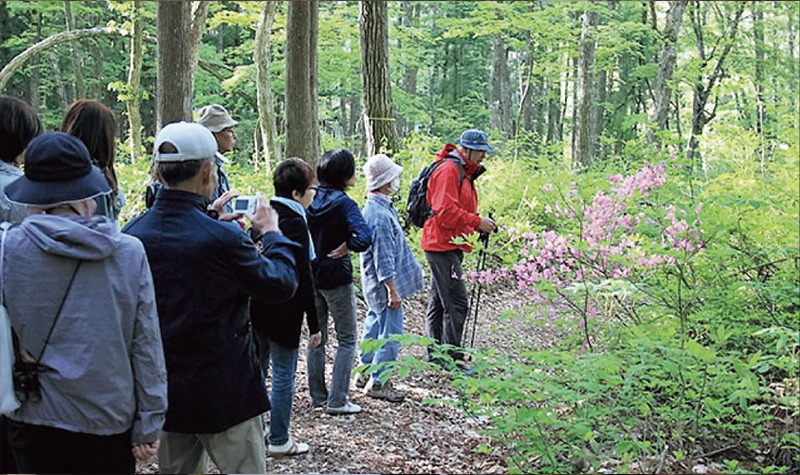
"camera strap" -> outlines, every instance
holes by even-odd
[[[39,356],[36,360],[37,367],[39,367],[42,358],[46,349],[48,343],[62,310],[67,297],[80,267],[84,260],[78,260],[73,272],[70,280],[52,323],[49,331]]]
[[[70,279],[68,286],[60,303],[41,351],[35,362],[38,368],[57,321],[60,315],[67,297],[83,260],[78,260]],[[9,227],[9,223],[2,223],[3,231],[0,241],[0,305],[4,305],[4,286],[5,264],[4,260],[6,235]],[[15,361],[24,361],[18,336],[12,325],[11,330],[15,356]]]

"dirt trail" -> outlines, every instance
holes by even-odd
[[[407,393],[406,399],[399,405],[367,397],[351,383],[350,399],[362,407],[361,414],[349,416],[329,416],[324,411],[311,409],[306,378],[305,352],[301,350],[296,377],[296,391],[290,432],[293,439],[310,444],[310,453],[293,457],[267,458],[267,473],[506,473],[508,464],[503,450],[496,447],[487,455],[476,453],[472,450],[481,443],[491,444],[489,439],[479,433],[482,423],[466,416],[457,408],[441,404],[422,404],[423,399],[455,396],[447,376],[433,371],[415,373],[404,379],[395,381],[395,387]],[[476,332],[476,347],[495,347],[510,351],[519,346],[545,345],[552,339],[547,328],[535,331],[497,330],[500,316],[513,305],[508,292],[496,290],[483,295],[481,313]],[[422,291],[404,303],[406,333],[425,335],[424,311],[427,296]],[[328,382],[335,352],[335,337],[331,334],[327,354]],[[158,473],[157,460],[138,466],[139,473]],[[400,354],[424,358],[423,348],[403,347]],[[364,311],[360,302],[359,319],[363,319]],[[218,472],[212,464],[208,473]]]

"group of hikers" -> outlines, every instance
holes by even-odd
[[[399,404],[406,395],[392,386],[388,365],[397,359],[399,344],[391,340],[372,353],[357,349],[356,295],[350,253],[360,253],[361,289],[368,308],[359,340],[386,339],[403,333],[403,300],[426,287],[422,268],[409,246],[391,197],[398,192],[403,168],[383,153],[370,157],[363,166],[367,196],[363,211],[347,192],[356,182],[356,160],[349,150],[325,151],[315,168],[295,156],[281,161],[273,172],[274,196],[268,200],[258,194],[254,213],[235,213],[230,203],[240,195],[230,188],[224,166],[235,143],[237,123],[223,106],[214,104],[199,108],[197,121],[166,123],[156,134],[153,150],[153,185],[146,190],[148,209],[119,229],[119,215],[126,203],[114,173],[116,121],[110,109],[97,101],[79,100],[68,111],[59,132],[44,132],[38,115],[21,99],[0,95],[0,219],[3,223],[0,250],[0,324],[8,325],[13,341],[13,364],[13,389],[0,386],[0,473],[134,473],[137,462],[157,455],[160,473],[205,473],[210,458],[222,473],[266,473],[266,457],[308,453],[309,446],[289,436],[296,370],[303,324],[307,325],[306,361],[310,403],[331,415],[358,414],[362,408],[348,398],[355,359],[375,370],[358,374],[354,384],[371,397]],[[493,220],[477,215],[478,199],[474,181],[485,171],[481,163],[491,149],[485,132],[470,128],[435,156],[426,191],[431,214],[424,222],[421,245],[431,274],[426,320],[428,336],[452,349],[448,359],[428,358],[472,376],[473,372],[459,350],[468,308],[466,285],[461,277],[463,256],[471,247],[453,238],[497,229]],[[325,368],[330,319],[338,342],[329,384]]]

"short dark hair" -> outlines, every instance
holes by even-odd
[[[30,141],[44,131],[41,122],[35,111],[25,102],[16,98],[0,94],[0,141],[3,145],[0,149],[0,159],[5,162],[11,162],[24,151]]]
[[[90,153],[93,162],[103,171],[112,189],[115,193],[119,190],[114,167],[116,148],[115,140],[117,131],[117,124],[113,113],[110,108],[95,100],[80,99],[74,102],[66,113],[61,126],[61,130],[80,139],[86,146]]]
[[[177,162],[158,162],[156,165],[157,172],[163,182],[169,187],[173,187],[183,182],[194,178],[200,171],[204,163],[208,162],[212,162],[217,159],[213,156],[205,159],[189,160]],[[166,142],[160,145],[159,153],[177,153],[177,150],[173,144]]]
[[[290,157],[282,161],[276,168],[273,175],[273,183],[276,196],[292,199],[292,195],[293,191],[297,191],[302,195],[306,190],[315,181],[315,174],[313,168],[307,163],[300,158]]]
[[[355,173],[355,160],[353,154],[349,151],[345,149],[337,149],[339,150],[325,152],[321,158],[317,168],[317,173],[320,183],[342,190],[346,187],[345,182],[351,178]]]

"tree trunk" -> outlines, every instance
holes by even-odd
[[[41,106],[41,95],[39,90],[41,81],[41,60],[37,57],[33,57],[30,69],[30,102],[33,110],[39,113]],[[42,29],[42,16],[40,12],[36,17],[36,45],[41,41]],[[0,92],[1,92],[5,83],[2,78],[4,72],[0,72]],[[13,70],[9,75],[13,74]],[[5,71],[6,67],[2,70]],[[11,63],[9,60],[9,66]]]
[[[55,83],[55,91],[62,111],[66,111],[69,107],[70,103],[64,81],[62,79],[63,76],[61,70],[59,62],[58,51],[55,49],[51,49],[49,53],[50,66],[53,74],[53,80]]]
[[[686,1],[671,1],[662,35],[663,40],[658,59],[658,74],[656,80],[654,93],[655,99],[655,106],[650,115],[651,126],[648,132],[648,143],[656,145],[660,143],[656,132],[667,129],[667,124],[672,90],[669,84],[672,78],[676,62],[676,43],[682,20],[682,16],[686,6]]]
[[[76,83],[76,98],[78,99],[85,98],[85,91],[82,73],[82,53],[75,42],[71,42],[69,45],[71,57],[72,59],[71,63],[75,77]],[[75,24],[70,1],[64,1],[64,7],[66,23],[66,31],[70,31],[75,30]]]
[[[605,115],[606,110],[605,105],[607,98],[607,71],[603,69],[597,72],[597,79],[594,84],[593,100],[591,108],[590,145],[590,157],[596,158],[602,155],[600,143],[600,137],[603,131]]]
[[[403,75],[401,85],[402,90],[411,97],[415,97],[417,93],[417,79],[419,67],[416,63],[413,64],[406,64]],[[418,26],[420,14],[420,7],[418,3],[407,0],[403,2],[403,16],[402,23],[404,27],[409,28]],[[412,124],[408,123],[404,118],[398,116],[398,126],[397,131],[401,136],[405,136],[412,131]]]
[[[788,42],[787,46],[789,59],[789,77],[792,78],[790,89],[790,102],[792,110],[796,110],[798,92],[797,87],[797,61],[795,57],[794,37],[795,31],[793,20],[793,11],[789,11],[787,15],[788,18],[787,22]]]
[[[299,157],[314,167],[320,154],[319,129],[316,112],[316,68],[317,42],[316,19],[318,12],[318,1],[288,2],[286,37],[286,99],[285,122],[286,126],[285,141],[285,156],[290,157]]]
[[[562,115],[561,82],[560,81],[553,81],[550,87],[548,95],[548,109],[547,136],[546,140],[548,144],[556,143],[562,141],[563,137]]]
[[[511,132],[510,119],[511,115],[510,110],[509,72],[508,69],[508,50],[505,45],[505,41],[500,34],[494,34],[492,45],[492,61],[490,94],[491,114],[491,128],[502,131],[508,138]]]
[[[158,3],[157,26],[158,38],[157,57],[158,61],[157,78],[157,127],[159,128],[168,123],[176,121],[192,121],[192,75],[190,46],[191,42],[191,3],[181,1],[163,1]]]
[[[362,85],[364,104],[364,120],[366,151],[369,156],[382,152],[391,154],[398,151],[397,137],[395,129],[395,121],[391,90],[388,43],[388,5],[385,0],[359,1],[359,18],[360,30]]]
[[[254,60],[256,71],[256,82],[258,109],[259,125],[261,134],[266,176],[271,174],[271,161],[277,162],[280,157],[280,152],[273,105],[270,78],[270,38],[272,26],[278,3],[274,1],[264,1],[256,30],[255,41]]]
[[[693,91],[693,100],[692,135],[689,142],[687,157],[693,161],[697,154],[697,148],[699,144],[698,137],[702,135],[706,124],[715,118],[717,105],[716,101],[713,109],[710,113],[706,111],[706,106],[711,93],[717,84],[725,75],[724,64],[733,46],[733,41],[738,31],[738,25],[746,5],[746,2],[738,2],[734,12],[724,26],[723,48],[717,57],[713,68],[709,74],[707,81],[702,75],[696,79]],[[705,14],[700,9],[701,2],[695,1],[693,6],[691,18],[696,40],[699,58],[706,64],[711,63],[714,58],[717,48],[712,49],[711,56],[707,56],[705,49],[702,27],[704,24],[699,16]]]
[[[356,134],[359,121],[359,118],[361,114],[361,99],[358,91],[352,91],[349,102],[350,104],[350,114],[348,130],[348,137],[353,138]]]
[[[592,163],[591,146],[593,139],[591,135],[591,110],[593,79],[595,42],[593,30],[598,21],[598,14],[586,8],[583,15],[583,23],[581,33],[580,49],[577,67],[577,74],[575,114],[575,121],[573,125],[573,141],[572,156],[573,170],[587,170]]]
[[[143,9],[140,1],[134,1],[132,6],[131,19],[130,60],[129,68],[126,107],[129,123],[130,158],[134,162],[140,159],[144,154],[144,149],[142,145],[142,123],[140,109],[141,94],[140,89],[140,83],[143,58],[143,21],[142,17]]]
[[[193,86],[194,80],[199,59],[203,33],[204,33],[207,15],[209,10],[210,2],[206,1],[193,1],[191,8],[192,12],[191,17],[190,54],[190,72],[191,76],[190,81]]]

